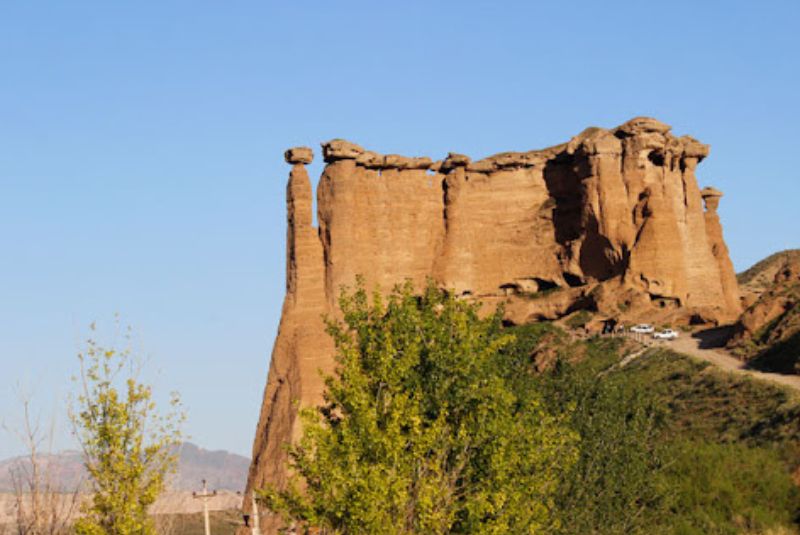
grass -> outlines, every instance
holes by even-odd
[[[756,533],[797,533],[800,516],[800,495],[791,475],[800,469],[800,396],[791,390],[747,377],[729,373],[664,348],[652,349],[623,368],[615,367],[621,357],[624,339],[595,337],[583,343],[554,338],[561,343],[560,350],[583,384],[608,383],[608,389],[601,388],[590,396],[615,395],[615,387],[631,393],[621,395],[618,402],[602,404],[586,413],[591,418],[581,425],[592,425],[593,419],[602,422],[592,435],[636,459],[625,439],[626,433],[605,428],[620,425],[611,414],[618,405],[624,412],[624,399],[652,399],[660,425],[655,443],[646,444],[643,438],[640,447],[647,449],[655,446],[664,462],[649,475],[662,488],[659,509],[650,512],[644,529],[634,529],[623,532],[686,535]],[[616,465],[603,455],[603,449],[591,454],[594,463],[612,463],[598,469],[618,491],[631,483],[629,479],[613,479],[631,468]],[[605,513],[612,507],[600,492],[596,501],[590,498],[584,506],[597,511],[596,518],[616,518]],[[559,388],[552,392],[561,407],[570,405],[570,395]],[[595,523],[589,531],[598,534],[619,532],[608,521],[602,527]],[[514,328],[525,332],[530,326]],[[533,332],[542,337],[542,329]],[[564,533],[571,533],[569,523]]]
[[[724,442],[742,442],[755,446],[800,445],[800,400],[797,394],[786,388],[743,376],[733,374],[719,370],[708,363],[701,363],[667,349],[658,349],[637,360],[621,371],[633,385],[649,389],[665,403],[668,409],[672,429],[683,435]],[[800,465],[800,459],[791,459],[794,465]]]

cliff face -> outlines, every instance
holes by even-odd
[[[502,153],[474,162],[467,156],[451,153],[443,161],[378,154],[341,139],[322,144],[326,164],[317,191],[319,229],[312,227],[311,186],[304,165],[312,160],[310,148],[289,149],[285,159],[293,166],[288,185],[287,291],[279,333],[275,344],[255,442],[247,492],[268,482],[283,484],[286,477],[284,443],[297,436],[296,401],[306,406],[319,402],[323,385],[318,370],[331,371],[333,349],[322,324],[322,314],[336,314],[336,300],[342,285],[352,285],[357,275],[364,275],[367,286],[386,289],[408,278],[421,285],[429,278],[467,298],[479,298],[490,306],[504,302],[509,322],[555,319],[578,309],[592,309],[598,316],[628,319],[662,317],[686,321],[691,317],[717,322],[735,318],[739,311],[738,288],[716,211],[721,192],[699,189],[694,170],[710,149],[689,136],[674,137],[669,126],[650,118],[636,118],[614,129],[589,128],[565,144],[542,150]],[[270,518],[262,519],[262,528],[273,529]]]

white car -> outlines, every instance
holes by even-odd
[[[678,338],[678,333],[672,329],[665,329],[652,335],[654,339],[667,340],[672,340]]]
[[[641,334],[648,334],[654,332],[654,326],[647,324],[639,324],[630,328],[630,332]]]

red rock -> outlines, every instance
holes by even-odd
[[[284,444],[298,436],[297,407],[319,404],[323,386],[318,370],[332,370],[333,346],[323,327],[322,314],[337,316],[336,301],[342,286],[352,286],[357,275],[364,275],[367,287],[387,290],[408,278],[421,287],[428,278],[464,297],[481,299],[489,308],[503,302],[510,320],[517,322],[558,318],[585,307],[608,317],[702,317],[719,323],[736,317],[740,309],[738,289],[716,210],[721,194],[711,189],[699,190],[694,168],[708,155],[708,147],[690,137],[673,137],[667,124],[648,118],[635,118],[615,129],[589,128],[566,143],[542,150],[502,153],[473,162],[469,157],[451,152],[443,162],[374,153],[346,140],[334,140],[322,145],[326,165],[317,188],[318,229],[312,226],[310,184],[299,151],[286,158],[293,166],[288,189],[287,292],[256,434],[247,492],[268,482],[283,485],[286,481]],[[267,534],[275,532],[265,516],[262,526]]]

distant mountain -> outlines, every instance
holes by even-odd
[[[194,444],[185,441],[180,447],[178,472],[171,483],[172,490],[198,490],[203,479],[207,480],[209,489],[225,489],[233,491],[241,491],[244,487],[250,462],[248,458],[222,450],[212,451],[201,448]],[[45,471],[49,470],[51,482],[55,488],[66,491],[76,488],[86,477],[81,452],[66,451],[56,454],[41,456],[42,465]],[[12,474],[14,470],[29,469],[30,463],[24,456],[0,461],[0,492],[12,492],[14,488]]]
[[[174,490],[198,490],[202,479],[206,479],[210,489],[224,489],[243,492],[247,477],[250,462],[249,458],[222,450],[209,451],[186,441],[181,448],[179,466],[177,477],[173,485]]]

